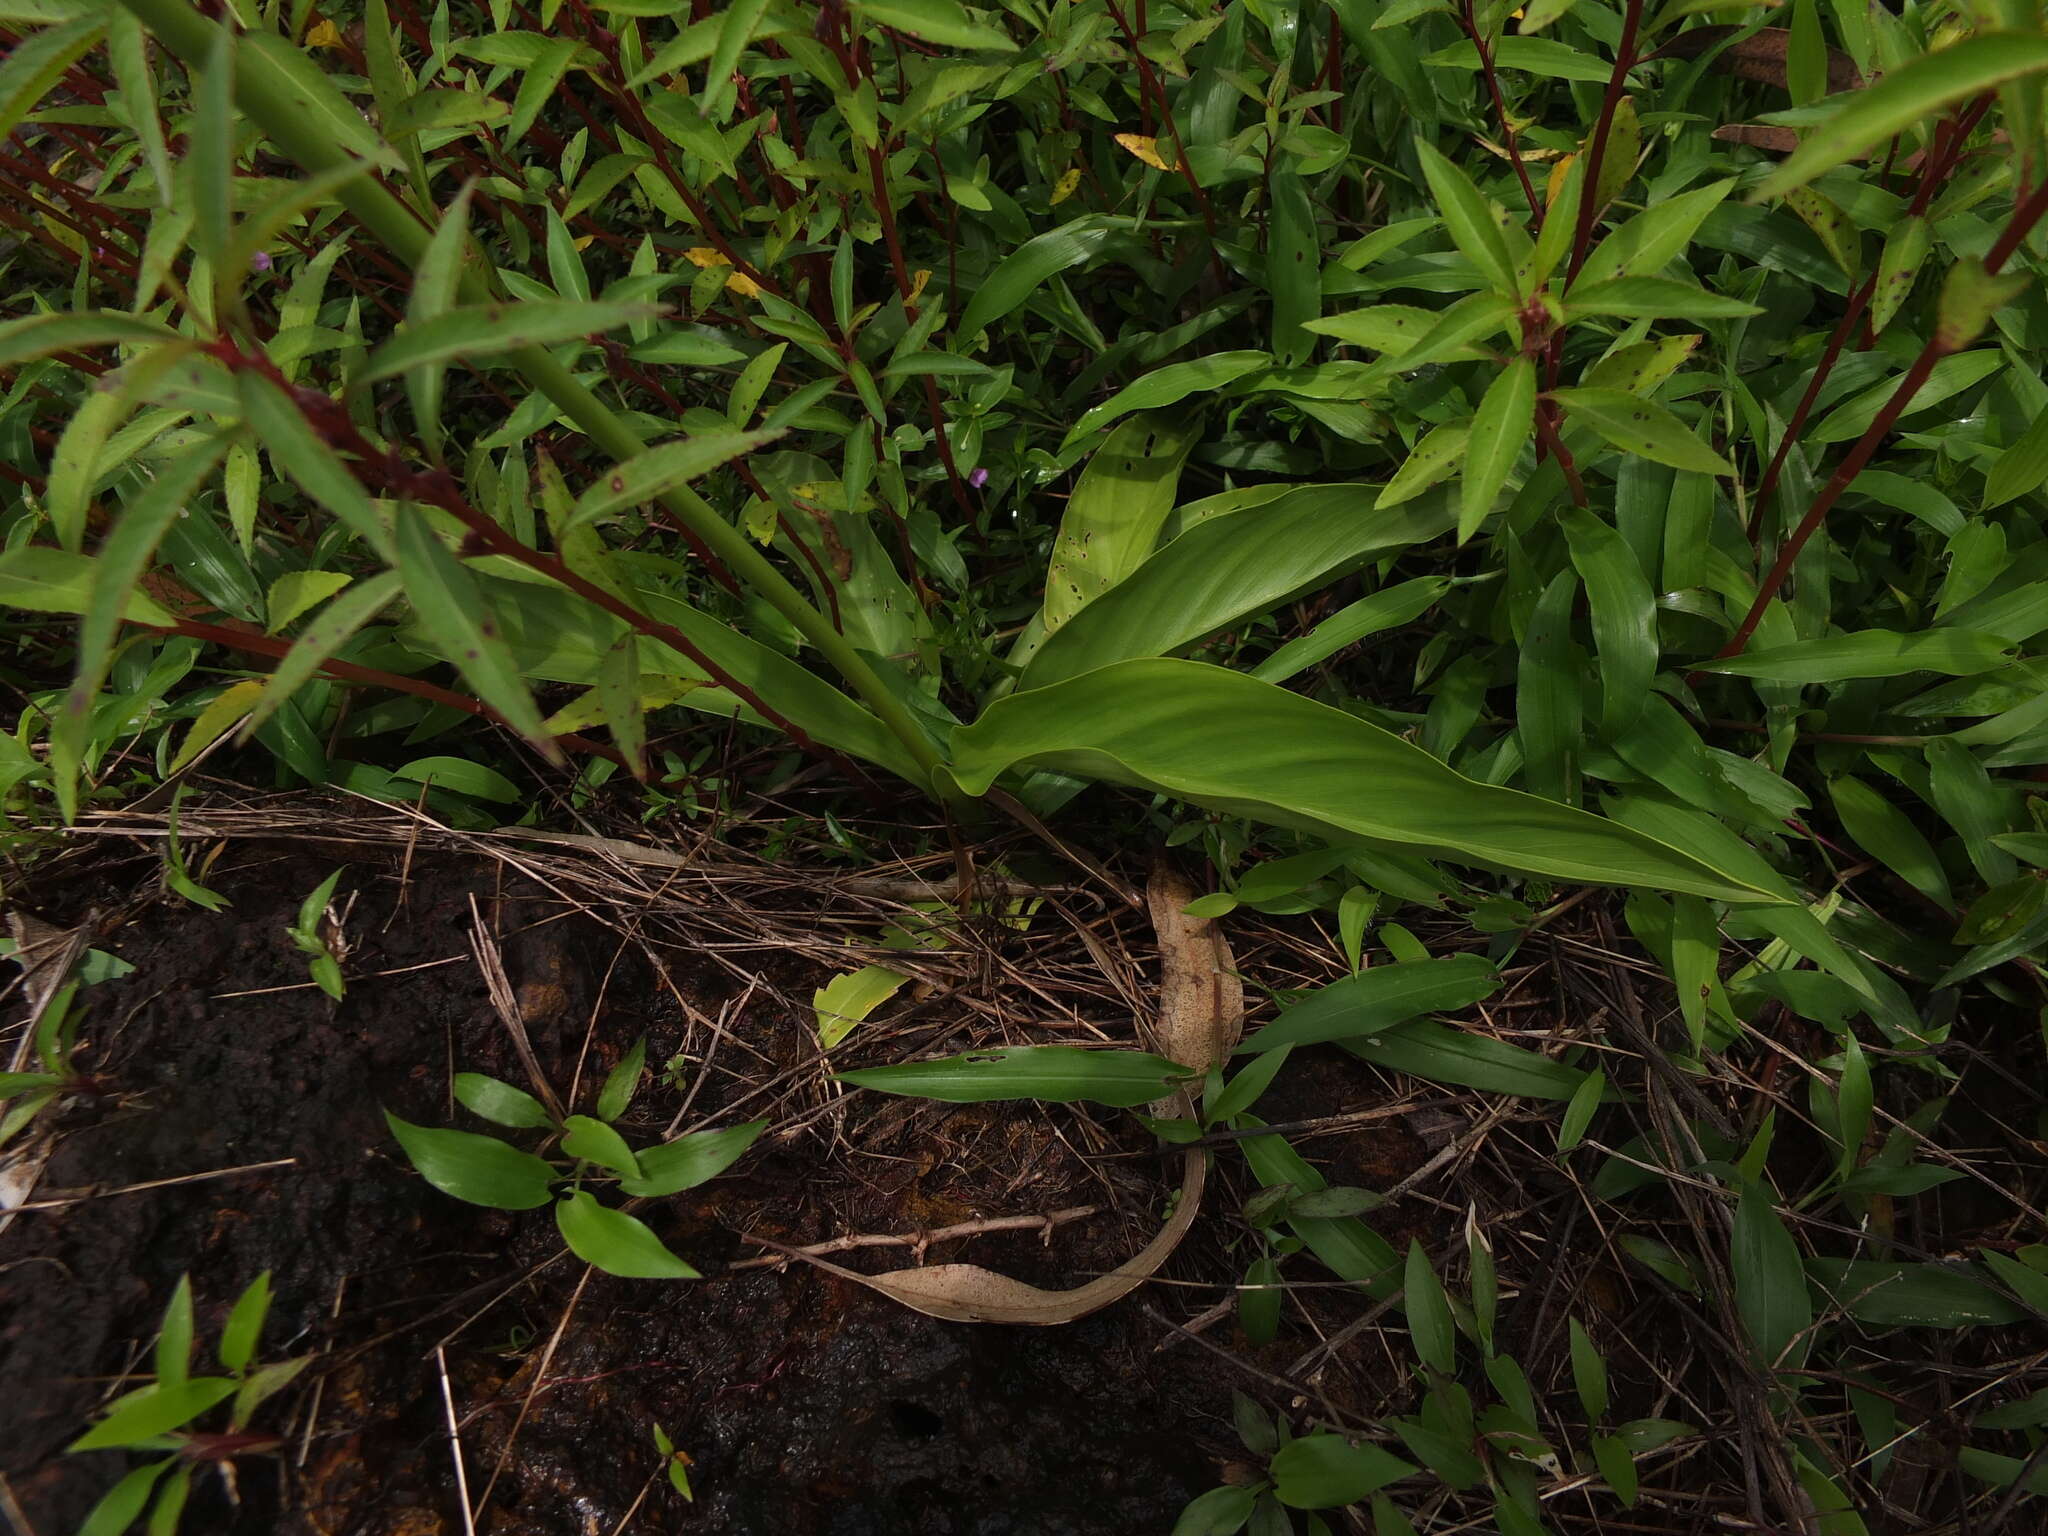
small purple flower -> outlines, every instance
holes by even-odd
[[[269,253],[259,250],[253,254],[250,260],[251,269],[255,272],[262,273],[269,272],[273,266],[273,260]]]
[[[968,478],[970,486],[976,489],[981,489],[987,484],[991,476],[987,469],[978,467],[971,472]]]

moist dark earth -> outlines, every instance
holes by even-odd
[[[137,902],[155,852],[40,893],[30,909],[58,925],[119,908],[97,943],[136,969],[85,991],[80,1065],[96,1086],[38,1125],[50,1156],[0,1249],[0,1471],[36,1533],[67,1533],[129,1464],[122,1453],[62,1454],[147,1351],[178,1276],[192,1276],[203,1357],[239,1291],[267,1268],[277,1295],[259,1358],[313,1357],[311,1367],[251,1426],[282,1443],[198,1480],[184,1530],[324,1536],[431,1536],[465,1531],[442,1393],[445,1366],[477,1530],[507,1536],[606,1536],[613,1531],[917,1536],[1168,1532],[1183,1503],[1227,1474],[1231,1370],[1170,1334],[1140,1295],[1064,1329],[978,1327],[934,1321],[807,1266],[730,1269],[761,1252],[741,1231],[796,1243],[1095,1202],[1106,1213],[1051,1232],[987,1235],[932,1251],[1060,1286],[1120,1264],[1148,1234],[1174,1177],[1142,1132],[1104,1111],[1081,1157],[1073,1110],[930,1106],[868,1094],[827,1132],[786,1111],[747,1158],[720,1180],[643,1212],[708,1278],[686,1283],[608,1278],[565,1255],[548,1214],[485,1211],[438,1194],[407,1167],[379,1114],[483,1129],[449,1100],[450,1073],[466,1068],[520,1082],[522,1071],[467,948],[473,908],[496,935],[544,1073],[589,1087],[644,1032],[657,1066],[686,1038],[678,994],[707,1019],[739,988],[729,971],[668,951],[666,983],[613,933],[488,861],[234,842],[202,876],[232,904],[217,914],[165,896]],[[748,1008],[745,1047],[707,1077],[688,1123],[733,1123],[724,1107],[816,1055],[807,1017]],[[285,931],[301,898],[342,863],[351,983],[338,1006],[313,989]],[[651,1076],[625,1126],[636,1139],[657,1139],[680,1101]],[[651,1434],[658,1423],[691,1459],[694,1504],[670,1490]],[[1219,1294],[1224,1269],[1166,1309],[1185,1318]],[[131,1192],[131,1185],[285,1159],[289,1164]],[[845,1259],[870,1270],[912,1262],[903,1248]]]

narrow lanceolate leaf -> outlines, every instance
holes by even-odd
[[[2013,659],[2014,649],[1999,636],[1955,628],[1940,628],[1915,633],[1869,630],[1740,654],[1736,657],[1700,663],[1700,670],[1800,684],[1898,676],[1917,671],[1932,671],[1954,676],[1972,676],[2004,665]]]
[[[455,666],[493,709],[552,761],[561,762],[561,752],[544,730],[541,716],[474,578],[431,530],[423,513],[409,508],[399,519],[396,540],[399,573],[416,617],[445,660]]]
[[[1677,416],[1651,401],[1608,389],[1571,388],[1551,391],[1551,398],[1568,411],[1570,420],[1585,423],[1616,448],[1682,470],[1715,475],[1733,475],[1733,465],[1706,445]]]
[[[0,323],[0,367],[9,367],[27,360],[71,349],[120,343],[137,345],[181,340],[178,334],[156,323],[127,315],[106,312],[36,314]]]
[[[1272,323],[1273,352],[1283,366],[1297,366],[1306,361],[1313,349],[1313,337],[1303,328],[1320,313],[1321,289],[1320,245],[1313,207],[1306,184],[1299,172],[1276,169],[1269,181],[1270,208],[1266,270],[1267,286],[1273,302]]]
[[[616,465],[583,493],[564,529],[572,530],[618,510],[649,501],[783,436],[781,428],[751,431],[712,430],[653,447]]]
[[[1516,273],[1496,210],[1464,172],[1426,142],[1418,141],[1415,148],[1431,193],[1449,234],[1462,252],[1503,297],[1516,294]]]
[[[890,28],[940,46],[965,49],[994,49],[1014,51],[1018,45],[1001,29],[972,20],[957,0],[855,0],[854,9]]]
[[[1578,286],[1588,288],[1619,278],[1656,276],[1687,247],[1701,226],[1735,186],[1733,177],[1654,203],[1613,230],[1596,247],[1578,273]]]
[[[154,480],[120,511],[95,560],[91,593],[83,616],[73,680],[51,735],[51,764],[60,801],[68,820],[75,813],[77,777],[89,738],[93,704],[108,667],[130,596],[141,580],[160,541],[225,452],[226,438],[215,434],[202,439],[164,467]]]
[[[1135,227],[1129,218],[1089,215],[1030,239],[1010,253],[975,290],[954,333],[961,347],[973,340],[978,333],[1025,302],[1041,286],[1056,275],[1083,264],[1100,252],[1114,234]]]
[[[644,1149],[638,1153],[640,1177],[620,1179],[620,1188],[631,1196],[661,1198],[706,1183],[736,1162],[759,1136],[767,1121],[757,1120],[741,1125],[708,1131],[694,1132],[659,1146]]]
[[[1575,571],[1567,568],[1553,577],[1532,610],[1517,661],[1516,716],[1524,763],[1522,779],[1530,793],[1564,805],[1576,805],[1580,797],[1580,759],[1583,743],[1581,653],[1572,638],[1572,618],[1579,586]]]
[[[1868,152],[1916,124],[1929,121],[1948,107],[2016,80],[2048,72],[2048,37],[2036,32],[1985,32],[1914,59],[1867,89],[1844,95],[1842,107],[1812,130],[1792,155],[1754,189],[1753,201],[1772,199]]]
[[[701,1273],[671,1252],[645,1223],[627,1213],[603,1206],[589,1194],[579,1190],[556,1204],[557,1227],[572,1252],[579,1258],[612,1275],[629,1278],[698,1279]]]
[[[662,312],[657,305],[600,301],[541,301],[517,304],[468,306],[451,309],[419,323],[409,322],[401,332],[375,350],[351,382],[358,387],[417,368],[441,366],[458,359],[478,360],[533,346],[573,340],[624,326],[634,320],[655,318]]]
[[[607,651],[600,667],[595,694],[600,713],[615,745],[635,778],[645,780],[646,722],[641,700],[638,637],[629,630]]]
[[[2042,412],[2014,443],[1995,459],[1986,477],[1984,507],[1988,511],[2035,491],[2048,479],[2048,412]]]
[[[380,572],[330,600],[306,626],[271,675],[241,734],[244,741],[297,691],[358,630],[398,596],[404,584],[398,571]]]
[[[1334,842],[1357,841],[1592,884],[1640,885],[1742,902],[1781,899],[1663,842],[1596,816],[1465,778],[1404,738],[1351,715],[1225,668],[1190,661],[1147,659],[1117,663],[1055,685],[1005,697],[953,733],[952,774],[970,794],[983,794],[1002,772],[1027,762],[1162,792],[1214,809],[1316,833]],[[1216,732],[1227,727],[1234,743],[1230,754],[1216,751]]]
[[[1140,656],[1173,654],[1316,589],[1378,557],[1427,542],[1449,531],[1452,521],[1447,497],[1437,497],[1383,510],[1368,507],[1369,487],[1305,485],[1259,506],[1204,519],[1170,542],[1052,633],[1019,679],[1018,688],[1040,687],[1112,662]]]
[[[1932,249],[1933,230],[1926,218],[1915,215],[1901,220],[1888,234],[1881,257],[1870,302],[1870,322],[1874,332],[1882,332],[1887,328],[1912,290],[1924,261]]]
[[[1501,983],[1496,967],[1479,955],[1458,955],[1417,961],[1378,965],[1329,985],[1302,1002],[1284,1009],[1281,1016],[1238,1046],[1238,1054],[1266,1052],[1291,1046],[1370,1036],[1425,1013],[1463,1009],[1495,993]]]
[[[1064,442],[1071,444],[1133,412],[1157,409],[1197,394],[1209,393],[1273,363],[1273,354],[1247,350],[1217,353],[1160,368],[1142,376],[1084,414],[1067,434]]]
[[[1777,1213],[1767,1191],[1753,1185],[1744,1188],[1738,1201],[1731,1242],[1731,1269],[1739,1314],[1762,1361],[1769,1366],[1796,1366],[1806,1353],[1803,1337],[1814,1321],[1799,1249]]]
[[[72,1452],[136,1445],[183,1426],[236,1391],[237,1383],[228,1378],[202,1377],[152,1387],[129,1399],[95,1427],[66,1448]]]
[[[1568,293],[1564,302],[1568,317],[1603,316],[1621,318],[1677,318],[1691,321],[1741,318],[1761,312],[1755,306],[1708,291],[1693,284],[1652,276],[1616,278],[1596,283],[1578,282]]]
[[[0,62],[0,140],[6,139],[74,63],[96,46],[103,34],[104,24],[98,15],[88,15],[31,34],[11,45],[5,60]]]
[[[1452,578],[1442,576],[1415,578],[1361,599],[1318,623],[1310,633],[1288,642],[1254,668],[1251,675],[1265,682],[1280,683],[1371,635],[1409,623],[1428,610],[1451,588]]]
[[[1380,1488],[1414,1472],[1416,1468],[1369,1444],[1355,1445],[1335,1434],[1316,1434],[1291,1441],[1274,1456],[1270,1467],[1279,1499],[1290,1507],[1311,1509],[1332,1508],[1361,1501]]]
[[[959,1103],[1035,1100],[1064,1103],[1089,1102],[1130,1109],[1160,1100],[1190,1080],[1189,1070],[1167,1059],[1137,1051],[1099,1051],[1067,1046],[996,1048],[943,1059],[839,1073],[839,1081],[886,1092]]]
[[[1473,430],[1470,420],[1434,427],[1417,445],[1375,503],[1380,508],[1392,507],[1408,501],[1459,472],[1465,461],[1467,444]]]
[[[234,103],[235,29],[224,26],[214,28],[207,65],[192,82],[196,107],[188,157],[191,170],[196,215],[193,227],[194,246],[210,265],[215,282],[224,294],[239,276],[226,270],[226,258],[232,235],[235,128],[239,120]]]
[[[467,180],[441,219],[414,274],[407,305],[407,322],[413,326],[424,325],[455,307],[460,278],[469,254],[469,218],[476,180]],[[406,387],[415,417],[431,449],[438,455],[440,440],[440,416],[446,368],[445,362],[426,362],[406,375]]]
[[[1507,365],[1489,387],[1473,419],[1466,447],[1460,494],[1458,537],[1461,544],[1472,536],[1490,513],[1517,459],[1533,434],[1536,391],[1535,363],[1530,357],[1518,357]]]
[[[1602,731],[1611,740],[1620,737],[1634,722],[1648,697],[1659,657],[1654,593],[1635,553],[1615,530],[1583,509],[1571,508],[1561,517],[1572,559],[1587,593],[1602,682]]]
[[[314,433],[296,404],[268,378],[251,370],[238,376],[239,391],[245,417],[268,453],[272,464],[388,562],[396,558],[392,539],[370,503],[370,499],[341,458]]]

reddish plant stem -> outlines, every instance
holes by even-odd
[[[1557,407],[1545,398],[1538,401],[1535,416],[1536,430],[1546,451],[1555,458],[1566,480],[1575,507],[1584,510],[1590,506],[1583,480],[1573,458],[1563,443],[1557,424]]]
[[[332,659],[321,662],[318,670],[336,680],[399,692],[483,718],[513,729],[502,715],[485,703],[424,680]],[[138,627],[189,638],[272,659],[282,659],[291,648],[291,642],[240,627],[180,618],[170,627],[143,624]],[[552,738],[558,745],[580,753],[601,757],[625,766],[623,757],[611,748],[573,733]]]
[[[1783,586],[1802,549],[1823,524],[1829,511],[1857,478],[1941,359],[1958,350],[1958,344],[1937,329],[1883,407],[1824,486],[1805,517],[1780,549],[1751,606],[1732,638],[1716,655],[1717,660],[1736,656],[1747,646],[1769,604]],[[2048,209],[2048,179],[2017,204],[2005,230],[1983,259],[1986,272],[1995,275]]]
[[[1519,137],[1508,112],[1491,51],[1476,24],[1471,0],[1465,0],[1458,12],[1459,22],[1474,46],[1501,130],[1508,156],[1525,195],[1532,219],[1538,219],[1542,213],[1519,147]]]
[[[1635,62],[1636,43],[1643,10],[1642,0],[1625,0],[1624,22],[1614,64],[1592,140],[1589,148],[1566,283],[1575,278],[1590,252],[1593,231],[1600,212],[1598,192],[1615,115],[1626,89],[1626,79]],[[1553,368],[1560,353],[1553,352]]]
[[[1760,548],[1767,510],[1793,443],[1798,441],[1821,391],[1850,339],[1862,322],[1875,293],[1876,278],[1874,274],[1854,292],[1792,417],[1789,421],[1754,495],[1756,514],[1752,519],[1750,533],[1752,547]],[[1920,216],[1931,201],[1934,192],[1952,167],[1967,136],[1987,110],[1992,97],[1982,97],[1953,122],[1945,121],[1938,130],[1936,143],[1922,168],[1919,184],[1906,216]]]
[[[229,369],[260,371],[289,396],[324,442],[352,456],[351,470],[375,488],[404,499],[435,505],[460,521],[477,547],[506,557],[548,577],[627,624],[638,633],[667,646],[694,662],[715,685],[725,689],[791,738],[800,748],[837,760],[837,754],[825,753],[807,734],[724,669],[679,630],[644,613],[569,567],[563,560],[528,547],[466,501],[453,477],[443,470],[415,471],[392,450],[381,450],[364,438],[339,401],[318,391],[293,387],[264,356],[242,352],[231,341],[221,340],[208,349]]]

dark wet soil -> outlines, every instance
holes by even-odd
[[[192,1275],[204,1350],[242,1287],[267,1268],[276,1292],[263,1357],[312,1356],[313,1364],[254,1424],[282,1444],[200,1479],[183,1528],[239,1536],[449,1536],[465,1530],[443,1400],[444,1368],[477,1530],[502,1536],[605,1536],[616,1531],[909,1536],[1161,1536],[1232,1455],[1228,1372],[1195,1348],[1158,1349],[1166,1333],[1141,1296],[1067,1328],[1030,1330],[939,1323],[812,1268],[732,1270],[751,1231],[794,1243],[1097,1203],[1105,1214],[1042,1234],[1004,1234],[932,1251],[1066,1286],[1118,1264],[1147,1236],[1174,1175],[1123,1116],[927,1106],[862,1094],[841,1110],[769,1090],[777,1125],[730,1175],[644,1213],[708,1278],[692,1283],[611,1279],[563,1256],[548,1212],[488,1212],[437,1194],[405,1165],[379,1114],[481,1129],[447,1099],[451,1070],[522,1076],[468,949],[472,904],[497,935],[541,1067],[556,1084],[592,1084],[644,1032],[660,1065],[741,989],[729,970],[670,951],[666,981],[613,934],[490,864],[433,858],[364,853],[347,861],[349,992],[338,1006],[313,989],[284,930],[303,896],[341,860],[288,846],[234,843],[203,877],[233,904],[218,915],[169,898],[145,904],[99,941],[136,970],[88,990],[82,1065],[102,1087],[46,1122],[51,1150],[32,1199],[0,1241],[0,1472],[37,1533],[67,1533],[128,1464],[121,1453],[62,1454],[127,1370],[148,1370],[147,1348],[178,1275]],[[704,1076],[687,1125],[745,1119],[748,1094],[815,1067],[808,1020],[754,1002],[711,1067],[685,1063],[683,1090]],[[126,877],[47,892],[39,915],[59,924],[127,899]],[[649,1081],[628,1130],[656,1140],[679,1104],[676,1087]],[[652,1436],[657,1423],[691,1459],[694,1505],[670,1491]],[[899,1248],[846,1260],[873,1269],[910,1262]],[[197,1181],[132,1191],[137,1183],[210,1174]]]

